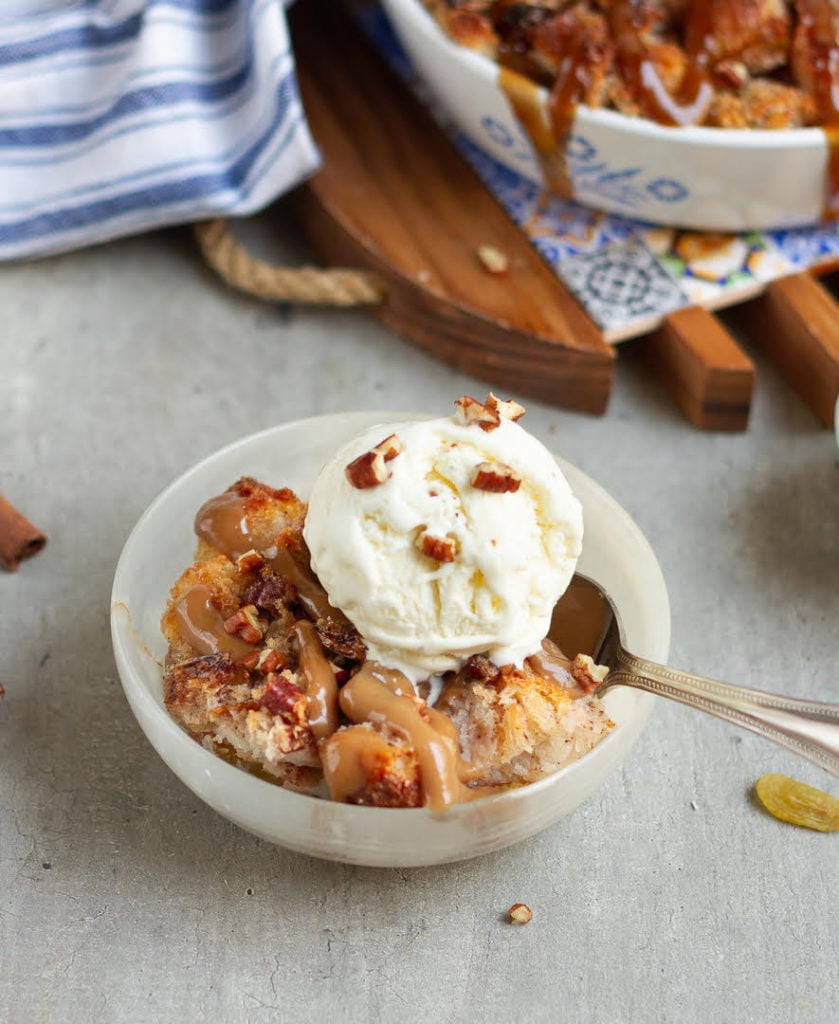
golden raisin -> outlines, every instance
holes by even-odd
[[[769,812],[777,818],[791,824],[824,832],[839,831],[839,799],[820,790],[780,774],[765,774],[759,778],[756,784],[756,791],[759,799]]]

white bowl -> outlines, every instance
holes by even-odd
[[[193,559],[195,542],[192,526],[195,513],[206,498],[225,489],[241,475],[251,475],[276,486],[289,486],[305,497],[318,470],[340,444],[371,424],[404,419],[405,415],[360,412],[325,416],[286,424],[246,438],[208,457],[171,484],[150,506],[131,533],[119,559],[112,591],[111,624],[116,663],[126,696],[143,731],[165,762],[196,795],[233,822],[265,839],[313,856],[373,866],[416,866],[459,860],[496,850],[534,834],[571,811],[605,780],[639,736],[654,698],[640,691],[616,688],[607,695],[608,711],[618,725],[600,744],[578,761],[534,785],[437,812],[424,809],[386,809],[338,804],[286,791],[225,763],[198,744],[168,715],[163,702],[161,665],[167,648],[158,626],[171,585]],[[604,583],[619,605],[630,649],[663,662],[669,650],[670,620],[666,588],[654,554],[638,528],[621,507],[582,472],[563,462],[562,467],[583,505],[586,531],[580,570]]]
[[[583,205],[645,221],[679,227],[719,231],[763,230],[816,223],[822,215],[828,151],[825,133],[818,127],[789,130],[749,130],[696,127],[672,128],[612,111],[578,108],[567,155],[574,199]],[[532,146],[497,83],[499,67],[487,57],[451,41],[418,0],[382,0],[386,13],[421,79],[454,126],[502,164],[544,187],[544,179]],[[547,119],[547,91],[539,90]]]

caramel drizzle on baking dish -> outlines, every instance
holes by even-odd
[[[622,0],[611,5],[608,12],[608,22],[624,77],[645,116],[662,124],[683,126],[700,123],[707,111],[714,93],[708,77],[707,40],[710,34],[710,3],[705,0],[695,0],[690,6],[687,36],[688,44],[688,65],[678,92],[670,93],[660,78],[641,33],[642,13],[638,0]],[[571,198],[573,190],[566,154],[577,109],[588,93],[595,70],[603,55],[581,37],[574,40],[563,60],[549,93],[548,106],[550,121],[545,119],[537,83],[510,67],[520,62],[519,55],[500,45],[498,56],[500,66],[498,83],[534,147],[545,177],[552,191],[565,198]]]
[[[617,50],[617,60],[624,79],[645,117],[665,125],[684,126],[700,124],[707,114],[713,95],[708,69],[708,47],[711,36],[712,4],[707,0],[692,0],[688,6],[686,26],[687,65],[681,82],[676,92],[671,92],[661,79],[642,34],[644,11],[640,0],[624,0],[609,6],[608,23]]]
[[[506,96],[519,122],[532,143],[548,186],[556,194],[567,199],[571,198],[573,189],[566,158],[567,146],[576,109],[585,94],[584,66],[570,61],[561,82],[550,91],[549,102],[550,121],[546,118],[540,100],[539,87],[527,77],[503,65],[499,69],[498,84]]]
[[[689,0],[685,16],[686,68],[677,90],[669,90],[662,80],[643,35],[644,0],[614,0],[605,14],[621,75],[643,116],[662,125],[681,127],[703,124],[714,95],[710,72],[710,55],[713,51],[713,7],[732,0]],[[499,72],[498,83],[534,148],[549,189],[565,198],[572,198],[573,188],[566,156],[577,108],[585,99],[600,54],[577,41],[565,56],[549,92],[548,106],[549,118],[545,116],[538,84],[515,68],[521,65],[521,56],[501,43],[498,52]],[[835,12],[830,0],[796,0],[801,38],[813,76],[813,96],[828,146],[823,219],[839,218],[839,47]]]
[[[835,17],[834,10],[829,0],[797,0],[796,4],[809,64],[812,71],[814,88],[813,93],[821,123],[828,141],[828,157],[823,214],[824,219],[831,220],[839,217],[839,50],[837,46]]]

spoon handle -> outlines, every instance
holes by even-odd
[[[632,654],[621,648],[617,651],[616,664],[602,685],[602,691],[616,685],[626,685],[652,692],[704,711],[757,733],[807,758],[834,775],[839,775],[839,705],[797,699],[724,683],[657,664]]]

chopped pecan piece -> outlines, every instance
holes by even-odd
[[[235,613],[225,620],[224,625],[225,630],[228,634],[240,636],[245,642],[253,644],[259,643],[263,637],[263,626],[258,617],[257,608],[252,603],[242,607]]]
[[[358,489],[365,489],[376,486],[385,482],[389,476],[383,456],[372,451],[364,453],[348,464],[345,470],[346,477],[352,486]]]
[[[509,266],[509,262],[507,256],[501,251],[495,247],[490,245],[483,245],[478,248],[477,253],[478,258],[483,266],[490,274],[497,275],[502,275],[506,273]]]
[[[593,692],[607,676],[609,669],[605,666],[595,664],[592,658],[588,655],[580,653],[574,659],[571,665],[571,674],[576,682],[585,693]]]
[[[511,923],[518,924],[526,924],[530,922],[533,916],[532,911],[526,904],[520,903],[515,903],[508,911],[510,917]]]
[[[526,411],[524,407],[519,403],[513,400],[500,400],[490,391],[485,405],[490,409],[497,412],[500,416],[515,422],[524,416]]]
[[[750,74],[748,68],[744,62],[728,58],[721,60],[714,65],[713,72],[715,77],[722,86],[738,91],[744,88],[750,80]]]
[[[252,549],[238,557],[236,561],[239,571],[244,573],[259,569],[263,566],[265,560],[262,554]]]
[[[391,434],[371,450],[375,453],[381,454],[386,462],[391,461],[403,452],[403,447],[402,442],[396,434]]]
[[[281,652],[271,647],[267,647],[259,653],[256,669],[261,672],[267,675],[274,672],[283,670],[288,667],[288,658]]]
[[[456,415],[464,425],[476,425],[488,432],[497,428],[500,424],[500,416],[498,411],[489,407],[470,396],[463,395],[454,402],[458,410]]]
[[[237,663],[249,671],[255,671],[258,667],[261,652],[255,650],[242,657],[237,660]]]
[[[292,712],[295,706],[304,696],[303,691],[285,674],[270,673],[267,677],[264,691],[260,700],[261,705],[273,714],[287,715]]]
[[[422,533],[417,537],[416,546],[421,553],[438,562],[454,562],[456,554],[456,545],[454,539],[447,537],[436,537],[427,533]]]
[[[516,472],[507,464],[484,462],[477,465],[472,481],[472,485],[479,490],[496,493],[512,493],[518,490],[522,481]]]
[[[373,448],[359,456],[347,465],[345,473],[351,485],[358,489],[364,489],[384,483],[388,479],[389,474],[386,463],[397,457],[403,450],[402,444],[397,435],[391,434],[381,442]]]

